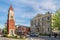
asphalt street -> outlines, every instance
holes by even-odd
[[[46,36],[41,36],[39,37],[29,37],[26,39],[14,39],[12,38],[0,37],[0,40],[60,40],[59,38],[50,37]]]
[[[32,40],[60,40],[59,38],[50,37],[46,36],[42,36],[38,37],[30,37],[27,39]]]

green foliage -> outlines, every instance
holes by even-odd
[[[44,36],[48,36],[48,34],[40,34],[38,35]]]
[[[7,38],[17,38],[17,36],[10,36]]]
[[[6,26],[3,30],[3,33],[6,34],[7,34],[7,28]]]
[[[53,24],[53,28],[56,28],[57,27],[59,31],[60,29],[60,10],[59,10],[55,12],[55,15],[53,19],[54,19],[53,22],[54,20]]]
[[[7,27],[6,27],[4,28],[3,29],[3,37],[7,37]]]
[[[7,37],[7,34],[3,34],[3,37]]]

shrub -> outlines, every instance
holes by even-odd
[[[7,34],[3,34],[3,37],[7,37]]]
[[[48,34],[40,34],[38,35],[44,36],[48,36]]]
[[[12,36],[12,38],[17,38],[17,36]]]

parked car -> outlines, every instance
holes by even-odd
[[[38,34],[33,34],[35,33],[31,34],[30,33],[30,37],[38,37]]]

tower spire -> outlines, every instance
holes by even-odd
[[[9,10],[13,10],[12,6],[11,4]]]

